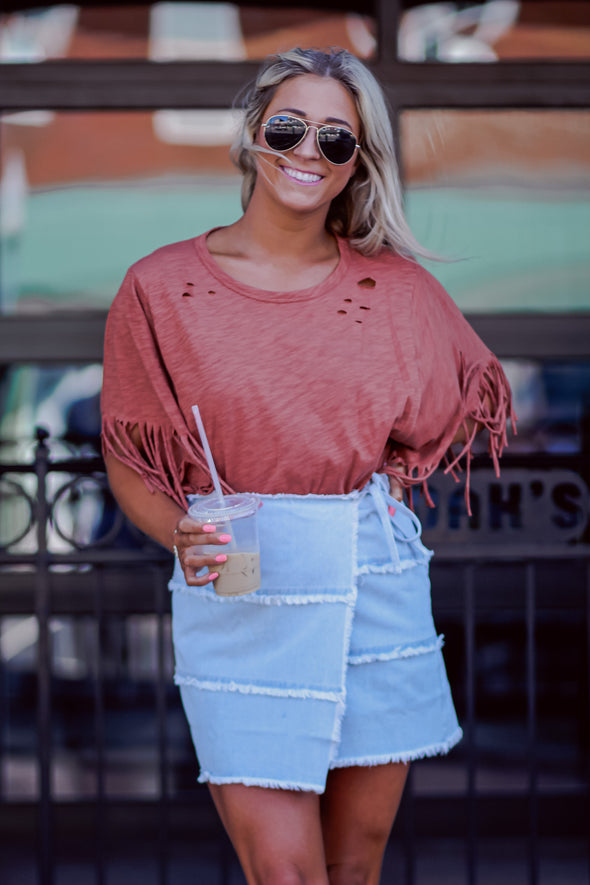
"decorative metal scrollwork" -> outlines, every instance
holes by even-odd
[[[97,455],[78,454],[56,460],[51,457],[51,449],[47,442],[49,434],[42,428],[37,428],[33,463],[0,464],[0,553],[20,557],[38,553],[42,537],[44,547],[51,553],[66,554],[71,551],[90,551],[112,547],[134,550],[158,546],[127,520],[119,508],[110,490],[102,461]]]
[[[7,550],[22,541],[35,525],[35,503],[33,498],[25,489],[22,484],[10,478],[6,474],[0,477],[0,549]]]
[[[52,527],[58,537],[79,550],[91,547],[104,547],[113,544],[122,531],[125,523],[125,517],[116,505],[104,474],[93,473],[86,475],[76,475],[61,485],[54,493],[50,507],[50,518]]]

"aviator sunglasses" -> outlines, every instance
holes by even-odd
[[[316,139],[319,150],[328,162],[334,165],[344,165],[350,161],[359,147],[353,132],[345,128],[332,125],[322,125],[293,116],[284,114],[277,114],[270,117],[262,126],[266,143],[273,151],[284,152],[293,149],[304,140],[310,127],[316,129]]]

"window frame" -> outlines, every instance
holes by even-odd
[[[258,62],[154,62],[146,60],[60,60],[33,64],[0,64],[0,113],[30,110],[89,111],[112,110],[203,109],[229,107],[240,88],[257,73]],[[400,114],[407,109],[423,109],[586,110],[590,108],[590,62],[524,61],[477,63],[405,62],[397,59],[397,30],[402,7],[400,0],[374,0],[373,9],[378,35],[378,54],[369,66],[383,86],[389,102],[394,135],[398,139]],[[100,362],[106,311],[89,310],[30,316],[3,316],[0,326],[0,365],[17,362]],[[571,313],[510,313],[466,314],[476,330],[500,357],[590,358],[590,311]],[[326,7],[346,11],[366,11],[360,3],[323,0]],[[4,13],[29,8],[30,3],[3,3]],[[81,3],[85,7],[119,5],[114,3]],[[313,5],[300,0],[292,6]],[[267,5],[260,0],[254,5]]]

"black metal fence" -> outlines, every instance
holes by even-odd
[[[107,490],[102,461],[95,457],[52,458],[45,434],[39,432],[31,463],[0,466],[0,668],[0,823],[3,882],[37,885],[136,882],[164,885],[243,883],[237,861],[212,808],[206,788],[196,784],[196,761],[172,677],[168,581],[171,557],[126,523]],[[432,569],[434,618],[446,638],[445,658],[465,739],[448,757],[415,762],[385,860],[382,882],[421,885],[428,883],[586,883],[590,882],[588,748],[590,741],[590,555],[586,540],[588,500],[583,479],[564,462],[538,466],[535,479],[517,463],[497,491],[484,469],[473,482],[480,504],[470,521],[460,509],[455,492],[439,491],[442,524],[430,525],[431,538],[442,542]],[[554,505],[553,522],[525,499],[545,501]]]

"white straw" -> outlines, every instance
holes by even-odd
[[[215,490],[215,494],[219,501],[219,505],[223,507],[223,494],[216,469],[211,451],[205,431],[198,405],[194,404],[192,408],[193,413],[197,426],[213,482]]]

